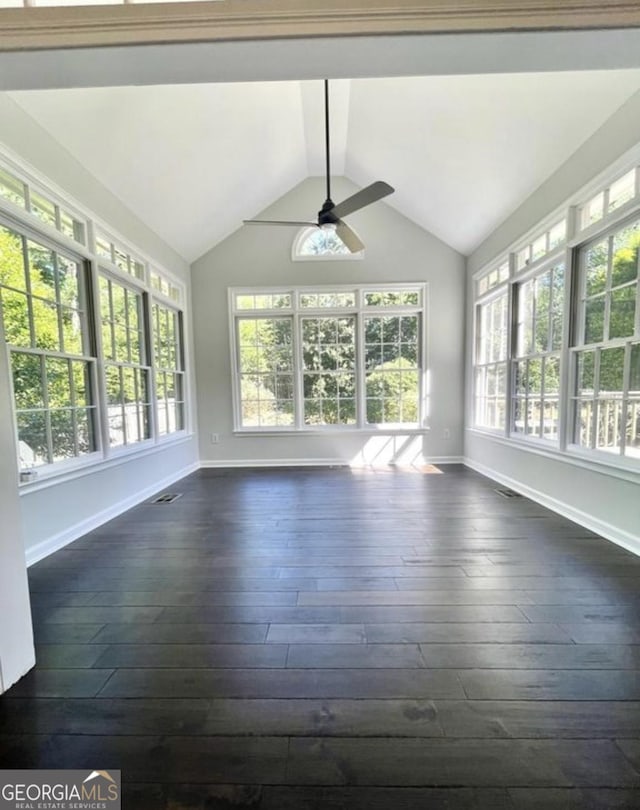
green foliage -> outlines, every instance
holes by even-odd
[[[0,292],[6,341],[11,347],[11,362],[14,393],[17,410],[18,432],[25,463],[42,463],[75,455],[90,444],[88,405],[88,365],[84,360],[44,356],[38,350],[82,355],[82,336],[78,303],[78,283],[76,263],[5,228],[0,228]]]
[[[356,321],[354,315],[309,316],[302,319],[302,379],[305,424],[354,424],[357,420],[356,389]],[[242,382],[242,423],[246,426],[293,424],[293,363],[292,318],[278,318],[242,318],[238,320],[238,336]],[[373,423],[417,422],[418,418],[418,317],[414,315],[367,315],[364,320],[365,343],[364,350],[367,374],[368,422]],[[378,303],[397,303],[388,301],[388,293],[380,293]]]

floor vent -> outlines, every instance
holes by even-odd
[[[171,493],[166,493],[161,495],[154,499],[151,503],[156,504],[165,504],[172,503],[182,496],[182,493],[173,494]]]
[[[495,489],[494,491],[501,496],[505,498],[518,498],[522,497],[519,493],[514,491],[510,489]]]

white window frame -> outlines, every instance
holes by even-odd
[[[42,349],[32,346],[11,345],[5,340],[5,349],[7,353],[10,370],[12,366],[11,357],[14,353],[41,357],[45,363],[48,358],[86,363],[91,393],[90,404],[86,406],[93,423],[94,450],[63,459],[33,466],[39,473],[45,476],[56,470],[65,471],[93,461],[100,457],[102,445],[100,429],[100,402],[97,383],[98,369],[98,359],[96,354],[91,353],[92,343],[92,313],[89,306],[90,297],[89,293],[90,279],[86,261],[81,256],[54,242],[46,235],[4,216],[0,216],[0,226],[17,234],[25,244],[31,241],[75,263],[79,269],[78,288],[80,309],[83,313],[82,335],[83,349],[81,355],[55,349]],[[30,277],[25,288],[24,295],[28,302],[28,319],[31,335],[35,333],[34,319],[31,302],[32,294]],[[8,381],[12,397],[16,446],[19,447],[19,439],[17,413],[23,409],[18,408],[14,392],[13,376]],[[46,387],[43,391],[44,398],[42,409],[49,422],[51,410],[47,400]],[[18,453],[17,462],[17,472],[25,472],[30,467],[21,467]],[[49,436],[48,445],[48,455],[52,456],[53,444]],[[58,319],[60,306],[56,296],[56,308]],[[77,410],[78,406],[73,404],[70,409]]]
[[[0,167],[25,188],[25,206],[19,205],[0,194],[0,217],[6,227],[15,229],[61,254],[80,261],[86,275],[87,316],[91,351],[91,375],[96,411],[94,430],[96,448],[94,452],[36,467],[37,476],[20,476],[21,490],[39,489],[83,474],[88,468],[112,465],[136,456],[141,456],[167,445],[183,441],[191,435],[189,362],[185,337],[187,333],[186,286],[183,282],[121,236],[112,228],[66,192],[30,166],[8,148],[0,144]],[[106,394],[104,380],[104,361],[100,327],[98,278],[101,271],[110,274],[116,282],[140,290],[143,300],[143,321],[145,338],[148,348],[147,361],[149,365],[150,438],[132,445],[111,448],[108,443]],[[155,300],[178,312],[181,323],[181,339],[184,406],[183,411],[184,424],[182,429],[168,434],[158,435],[155,406],[156,397],[154,371],[155,361],[151,347],[151,305]],[[61,217],[56,212],[56,227],[43,221],[29,210],[29,196],[31,188],[55,205],[57,212],[69,213],[83,225],[83,242],[77,241],[58,229]],[[111,244],[127,254],[128,265],[126,270],[114,263],[113,249],[109,260],[95,254],[95,232],[108,237]],[[139,274],[131,272],[133,259],[140,264]]]
[[[603,343],[587,347],[581,344],[580,321],[582,303],[578,262],[579,253],[590,244],[596,243],[625,224],[640,217],[640,144],[638,144],[547,216],[542,221],[473,275],[471,288],[473,297],[473,332],[472,389],[469,431],[485,435],[492,440],[552,458],[561,459],[577,466],[600,471],[631,481],[640,482],[640,457],[617,454],[595,447],[587,448],[574,443],[575,421],[575,402],[580,398],[577,389],[577,356],[585,349],[606,347]],[[516,287],[522,281],[534,276],[545,266],[559,262],[563,256],[565,265],[564,324],[560,362],[559,434],[557,442],[524,435],[510,430],[512,415],[515,378],[513,366],[516,349],[514,308],[516,303]],[[506,254],[511,264],[511,276],[506,283],[509,290],[509,337],[508,350],[509,370],[506,389],[507,429],[504,433],[475,424],[475,376],[479,327],[477,306],[493,296],[498,285],[479,295],[479,282],[504,263]],[[548,242],[549,229],[566,216],[566,242],[517,270],[518,254],[524,255],[524,249],[530,250],[534,241],[546,233]],[[610,187],[632,170],[635,174],[635,196],[607,212],[607,198]],[[604,194],[604,216],[583,228],[582,210],[599,192]],[[614,344],[628,346],[640,342],[640,281],[639,277],[635,317],[635,336],[616,340]],[[625,389],[622,394],[625,404],[628,399],[630,351],[627,347],[625,357]]]
[[[408,282],[379,284],[275,287],[259,288],[228,288],[228,294],[234,433],[241,435],[256,435],[292,433],[299,434],[337,432],[423,432],[427,431],[427,383],[428,359],[427,351],[428,311],[428,285],[424,283]],[[370,424],[366,422],[365,373],[363,353],[364,339],[364,316],[377,314],[384,315],[418,314],[419,319],[419,420],[415,423],[388,423]],[[243,318],[254,319],[260,317],[269,318],[290,317],[292,324],[294,391],[294,424],[285,426],[243,426],[241,416],[239,352],[237,322]],[[304,421],[301,350],[302,346],[302,319],[306,317],[333,317],[350,316],[356,318],[356,423],[350,424],[306,425]],[[418,304],[414,306],[366,306],[364,297],[367,292],[393,292],[409,291],[418,293]],[[265,309],[245,309],[236,307],[236,297],[245,295],[292,295],[290,308]],[[355,293],[355,307],[305,307],[300,304],[302,296],[315,293]]]

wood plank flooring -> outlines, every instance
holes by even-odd
[[[640,808],[640,559],[525,499],[500,497],[496,484],[464,468],[451,465],[438,474],[395,470],[304,469],[201,471],[171,487],[183,496],[172,504],[142,504],[29,569],[39,665],[0,700],[0,767],[122,769],[125,810],[252,808],[259,810],[445,810],[602,810]]]

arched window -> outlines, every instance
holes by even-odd
[[[325,227],[321,228],[310,226],[299,231],[294,241],[292,249],[292,260],[297,261],[330,260],[345,260],[362,259],[365,251],[360,251],[356,253],[351,253],[334,229]]]

